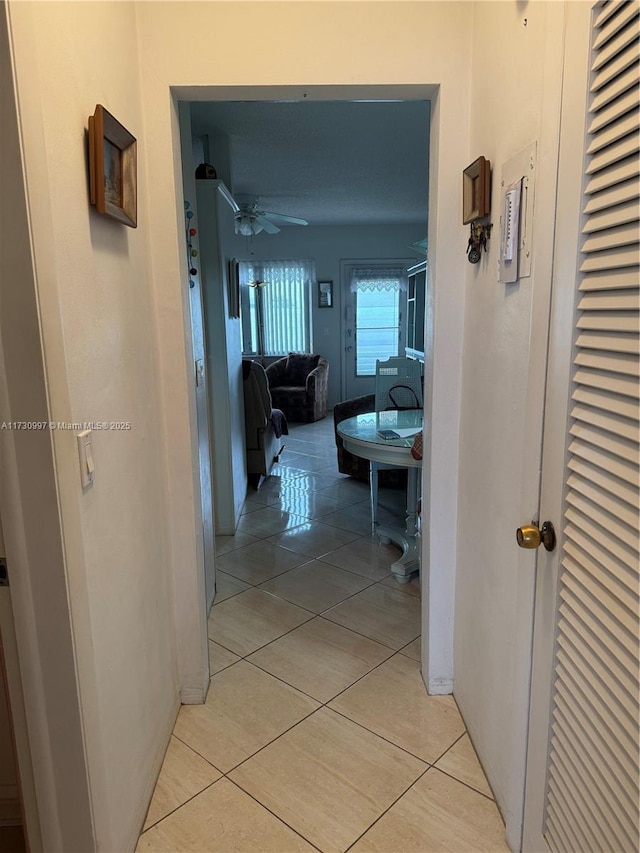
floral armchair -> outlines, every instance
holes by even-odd
[[[292,421],[312,422],[323,418],[327,412],[329,362],[320,355],[290,353],[289,355],[277,360],[266,368],[273,405],[283,411],[288,419]]]

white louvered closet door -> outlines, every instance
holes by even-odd
[[[638,109],[640,76],[639,3],[614,0],[593,6],[585,170],[577,290],[565,478],[564,517],[561,521],[560,553],[556,592],[555,639],[548,718],[546,770],[538,817],[545,848],[556,853],[634,853],[638,850],[639,608],[639,301],[640,122]],[[532,849],[532,833],[525,817],[525,849]],[[537,727],[532,697],[532,728]],[[533,689],[537,688],[535,651]],[[529,762],[535,763],[530,739]]]

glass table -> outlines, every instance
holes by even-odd
[[[414,435],[395,438],[383,438],[379,432],[386,430],[419,432],[423,426],[423,410],[405,410],[361,414],[338,423],[337,430],[348,452],[369,460],[371,475],[371,507],[375,533],[383,543],[393,542],[403,549],[403,555],[391,565],[391,570],[399,583],[409,582],[411,574],[419,569],[419,553],[416,539],[417,529],[418,473],[422,466],[422,461],[414,459],[411,453]],[[407,484],[406,518],[404,528],[375,524],[377,497],[377,470],[385,467],[406,468],[408,473]]]

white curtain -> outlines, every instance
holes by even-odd
[[[257,294],[256,305],[258,316],[257,322],[262,332],[262,355],[284,355],[291,351],[309,352],[311,348],[310,321],[310,295],[315,276],[315,267],[312,260],[278,260],[242,262],[240,266],[241,286],[255,287]]]
[[[361,268],[356,268],[352,270],[350,288],[351,292],[378,291],[406,291],[407,287],[407,274],[405,269],[399,268],[388,268],[380,267],[371,269]]]

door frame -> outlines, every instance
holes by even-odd
[[[562,526],[567,454],[572,365],[574,350],[574,326],[580,235],[584,218],[582,213],[587,113],[587,101],[592,11],[590,3],[571,3],[567,5],[565,56],[563,76],[562,113],[559,154],[555,237],[553,255],[552,298],[543,433],[540,506],[540,521],[549,519],[555,524],[558,541],[554,552],[537,551],[529,722],[527,745],[523,835],[522,851],[542,851],[542,829],[552,693],[551,670],[556,640],[556,613],[560,559],[563,545]],[[576,104],[584,103],[585,110],[576,110]]]
[[[453,90],[443,99],[440,84],[316,85],[304,89],[306,100],[428,100],[432,103],[429,146],[430,178],[428,229],[430,256],[425,314],[425,406],[432,410],[435,400],[440,416],[425,436],[422,493],[424,500],[422,551],[422,675],[430,694],[451,694],[453,687],[453,636],[457,526],[457,485],[460,394],[452,391],[459,387],[461,376],[465,257],[452,250],[452,237],[459,225],[458,195],[459,165],[467,156],[467,134],[460,131],[468,122],[468,115],[462,116]],[[302,99],[299,85],[259,86],[177,86],[169,84],[171,96],[171,147],[173,154],[172,190],[177,222],[182,218],[182,184],[179,151],[178,103],[182,101],[250,100],[263,101]],[[175,609],[186,617],[177,621],[178,663],[183,697],[185,693],[183,662],[197,640],[188,616],[196,606],[193,567],[183,560],[174,560],[174,587],[180,599]],[[161,354],[168,375],[173,372],[171,339],[177,344],[175,328],[167,326],[157,330],[167,343]],[[195,399],[189,383],[182,388],[189,401],[188,412],[191,435],[191,448],[195,448]],[[169,490],[176,496],[184,492],[184,481],[176,466],[169,473]],[[166,130],[160,118],[151,112],[147,132],[160,138]],[[180,304],[185,333],[188,326],[184,300]],[[172,415],[167,416],[169,442],[174,425]],[[154,189],[161,185],[163,170],[159,168]],[[163,80],[155,81],[156,86],[164,88]],[[158,188],[166,197],[167,187]],[[201,557],[196,570],[202,572]],[[176,443],[184,436],[176,433]],[[439,332],[446,324],[447,334]]]

